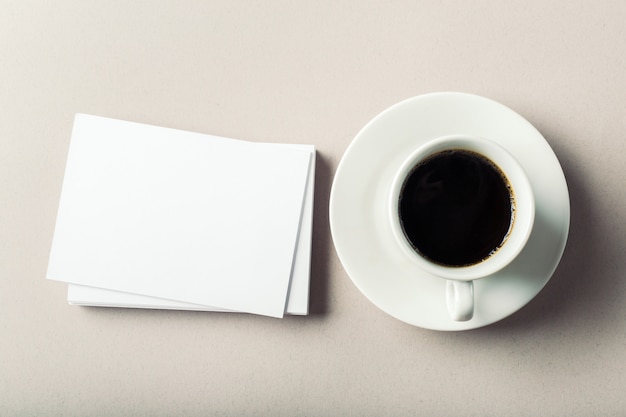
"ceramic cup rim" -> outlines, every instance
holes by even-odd
[[[531,185],[525,172],[515,157],[503,147],[490,139],[476,136],[459,134],[440,137],[429,141],[415,149],[403,162],[394,177],[390,191],[388,213],[392,231],[395,239],[404,252],[417,266],[441,278],[465,281],[481,278],[494,274],[505,267],[517,257],[526,244],[533,228],[535,213],[535,201]],[[491,160],[502,172],[512,188],[515,201],[515,215],[513,224],[502,246],[481,262],[466,266],[447,266],[435,263],[418,253],[408,241],[401,226],[398,211],[400,193],[405,180],[417,163],[436,153],[453,149],[460,149],[476,152]]]

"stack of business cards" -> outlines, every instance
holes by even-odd
[[[307,315],[308,309],[315,155],[315,147],[308,145],[267,144],[249,142],[87,115],[79,114],[75,120],[46,278],[69,283],[68,302],[83,305],[243,312],[278,317],[288,314]]]

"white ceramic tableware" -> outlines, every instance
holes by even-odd
[[[566,245],[569,230],[570,212],[568,189],[563,171],[551,147],[537,129],[523,117],[509,108],[491,99],[471,94],[452,92],[443,92],[416,96],[400,102],[383,111],[363,127],[348,147],[339,164],[332,185],[329,208],[329,218],[333,241],[340,261],[356,288],[371,302],[387,314],[412,325],[434,330],[451,331],[474,329],[492,324],[513,314],[535,297],[548,282],[558,265]],[[421,146],[438,138],[453,135],[476,136],[495,142],[513,156],[525,172],[533,192],[535,207],[534,223],[526,244],[513,261],[495,273],[473,281],[474,304],[472,320],[458,321],[452,318],[446,305],[446,280],[416,266],[415,262],[400,249],[389,222],[389,195],[393,180],[403,163]]]
[[[534,220],[535,206],[532,188],[524,171],[513,155],[494,141],[476,136],[452,135],[431,140],[420,146],[404,161],[393,178],[389,194],[389,223],[399,248],[417,265],[416,275],[425,271],[446,280],[446,303],[450,316],[456,321],[465,321],[472,318],[474,310],[473,280],[489,276],[497,272],[513,261],[524,247],[531,233]],[[399,211],[399,203],[402,190],[407,178],[418,165],[432,156],[441,152],[459,150],[473,152],[486,158],[496,166],[506,181],[511,195],[511,219],[509,229],[501,244],[486,257],[479,262],[468,265],[456,266],[443,265],[433,261],[416,250],[407,238],[402,226]],[[490,211],[490,207],[484,209]]]

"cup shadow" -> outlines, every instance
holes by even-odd
[[[596,250],[607,237],[598,233],[593,225],[598,217],[597,207],[590,196],[590,189],[576,163],[577,156],[569,153],[567,148],[561,148],[558,153],[560,162],[566,177],[570,199],[570,229],[567,244],[561,261],[549,282],[532,301],[517,312],[505,319],[479,330],[486,332],[515,331],[531,330],[540,327],[555,327],[562,326],[564,317],[585,314],[585,310],[597,312],[602,310],[606,297],[612,290],[611,280],[596,276],[599,272],[610,260],[605,252]],[[586,255],[594,252],[593,258]]]

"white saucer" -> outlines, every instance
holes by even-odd
[[[338,167],[333,183],[330,200],[330,223],[333,240],[340,260],[355,285],[372,303],[391,316],[413,325],[434,330],[467,330],[492,324],[512,314],[533,299],[549,280],[561,259],[569,233],[570,210],[568,190],[562,169],[553,151],[539,132],[527,121],[509,108],[483,97],[461,93],[433,93],[405,100],[384,111],[365,126],[349,146]],[[536,217],[532,233],[526,247],[514,262],[494,275],[475,281],[474,285],[476,308],[471,321],[456,322],[449,317],[445,303],[445,281],[418,268],[402,253],[393,237],[387,214],[387,199],[393,176],[404,160],[416,147],[431,139],[453,134],[469,134],[492,139],[511,152],[526,171],[534,191],[536,203]]]

